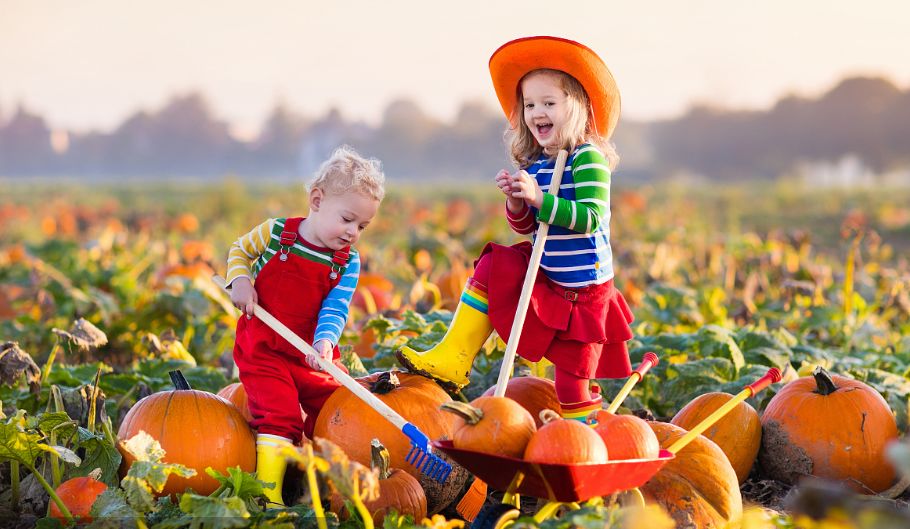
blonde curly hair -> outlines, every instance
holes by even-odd
[[[348,145],[342,145],[336,149],[328,159],[323,162],[316,173],[307,185],[308,193],[317,188],[328,194],[338,195],[353,191],[380,201],[384,198],[384,191],[385,176],[381,169],[381,162],[374,158],[365,158]]]

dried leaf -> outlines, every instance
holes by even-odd
[[[37,392],[40,388],[40,380],[41,374],[40,369],[29,354],[20,349],[17,342],[10,341],[3,344],[0,348],[0,384],[13,386],[17,383],[20,377],[24,374],[27,382],[30,388],[33,392]]]
[[[68,340],[81,351],[87,352],[107,344],[108,340],[106,334],[83,318],[78,318],[69,332],[54,327],[51,331],[63,339]]]

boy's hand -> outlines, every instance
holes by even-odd
[[[535,179],[531,178],[526,171],[522,170],[512,176],[511,191],[511,197],[524,200],[529,206],[540,209],[543,198],[543,193]]]
[[[243,277],[239,277],[232,282],[230,295],[232,304],[243,311],[249,320],[253,315],[254,307],[258,300],[257,294],[249,278]]]
[[[513,198],[512,194],[513,176],[507,170],[502,170],[496,175],[495,180],[496,184],[507,198],[507,207],[512,214],[517,213],[522,210],[523,202],[520,198]]]
[[[330,341],[326,340],[320,340],[314,343],[313,347],[321,358],[329,362],[332,362],[333,351],[334,347]],[[308,354],[305,359],[308,365],[315,370],[321,370],[319,364]]]

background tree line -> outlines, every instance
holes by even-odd
[[[241,140],[231,134],[230,124],[219,118],[201,94],[177,95],[157,111],[138,111],[109,132],[54,131],[45,118],[21,107],[8,112],[0,108],[0,175],[12,177],[46,176],[127,177],[209,177],[231,174],[253,177],[290,178],[311,173],[334,146],[346,142],[366,154],[380,158],[390,179],[483,180],[508,164],[503,145],[504,122],[499,111],[476,103],[465,103],[451,124],[434,119],[409,99],[390,102],[377,126],[347,119],[335,108],[320,117],[310,117],[284,105],[276,106],[254,140]],[[910,90],[901,90],[885,78],[847,78],[818,98],[784,97],[768,110],[740,111],[704,106],[694,107],[678,119],[649,122],[622,121],[613,139],[622,158],[618,171],[637,179],[656,179],[683,172],[714,180],[773,178],[804,162],[835,160],[853,154],[875,172],[910,167]]]

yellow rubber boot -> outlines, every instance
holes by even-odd
[[[469,281],[463,292],[450,325],[443,339],[437,345],[422,353],[405,346],[395,353],[398,361],[410,371],[434,378],[443,386],[452,390],[459,390],[469,383],[469,375],[475,357],[492,332],[493,328],[487,314],[487,294]]]
[[[275,504],[281,506],[285,505],[282,496],[283,479],[286,471],[286,457],[280,453],[282,447],[293,447],[291,441],[283,437],[266,434],[257,434],[257,479],[266,483],[275,483],[272,489],[265,488],[264,493],[270,504]]]

